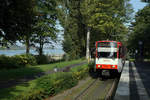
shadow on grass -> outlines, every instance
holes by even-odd
[[[11,98],[27,89],[25,88],[27,88],[32,84],[29,84],[29,80],[30,81],[39,77],[45,74],[40,68],[34,67],[27,67],[25,68],[16,69],[8,70],[1,70],[0,73],[0,100],[11,100]]]

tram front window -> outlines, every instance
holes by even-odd
[[[117,52],[98,52],[98,56],[97,54],[98,58],[117,58]]]

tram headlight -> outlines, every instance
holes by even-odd
[[[98,65],[98,67],[101,67],[101,65]]]
[[[114,68],[115,68],[115,65],[111,66]]]

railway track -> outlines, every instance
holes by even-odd
[[[115,92],[117,85],[119,79],[117,78],[113,79],[107,79],[104,81],[102,81],[99,79],[92,80],[94,81],[90,83],[92,84],[89,84],[87,88],[86,88],[77,95],[74,100],[112,100],[113,96],[115,93]]]

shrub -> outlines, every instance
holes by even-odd
[[[76,85],[77,84],[77,80],[76,80],[72,77],[72,73],[59,73],[55,74],[55,76],[51,75],[50,75],[40,78],[37,82],[38,84],[37,85],[41,88],[45,90],[45,95],[52,95],[56,94],[61,91],[72,87]]]
[[[71,60],[69,56],[69,54],[64,54],[62,59],[65,61],[70,61]]]
[[[11,57],[3,55],[0,56],[0,65],[1,67],[0,68],[3,69],[18,68],[24,67],[30,65],[36,65],[37,64],[36,60],[34,56],[29,54],[28,55],[24,54],[20,55],[12,56]]]
[[[79,71],[75,70],[74,72],[62,72],[49,75],[44,76],[36,80],[36,86],[31,89],[30,91],[23,93],[16,97],[15,98],[14,100],[42,100],[47,97],[52,96],[62,91],[70,88],[75,86],[76,84],[77,86],[78,81],[81,79],[85,78],[88,74],[88,69],[90,68],[86,67],[84,67]]]
[[[20,95],[13,98],[11,99],[16,100],[44,100],[42,99],[44,96],[44,90],[42,89],[32,89],[28,92],[27,92],[20,94]]]
[[[81,57],[77,55],[71,54],[64,54],[63,56],[63,60],[68,61],[78,59],[82,58]]]
[[[80,80],[86,77],[87,75],[88,77],[88,74],[89,68],[84,68],[81,70],[80,68],[80,71],[73,72],[73,75],[74,79]]]
[[[46,64],[50,63],[50,62],[47,56],[45,55],[40,55],[42,56],[38,55],[36,57],[35,55],[37,63],[40,64]]]
[[[24,66],[22,67],[29,65],[36,65],[37,64],[36,60],[34,56],[29,54],[25,55],[27,54],[23,54],[21,55],[17,55],[12,57],[16,62],[19,66]]]
[[[12,68],[16,68],[16,66],[15,59],[14,61],[11,57],[3,55],[0,55],[0,69]]]

